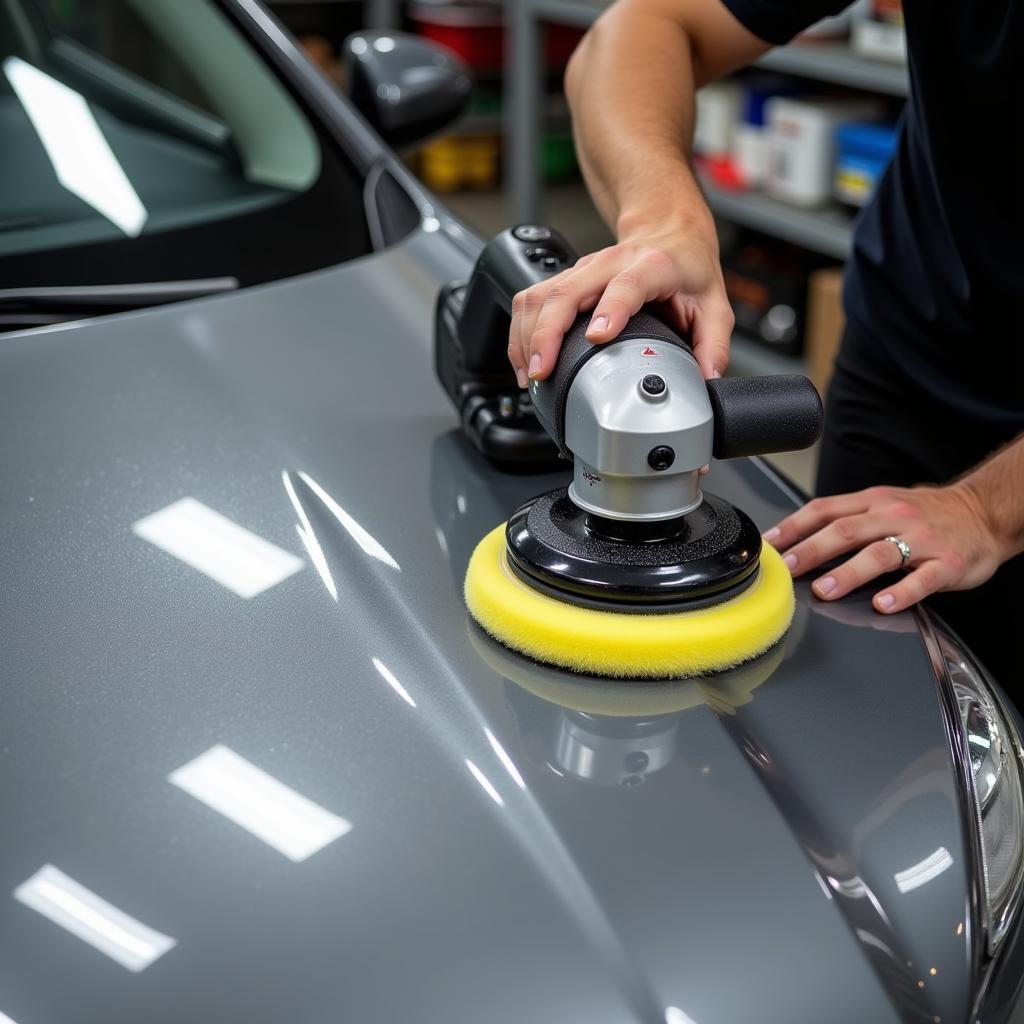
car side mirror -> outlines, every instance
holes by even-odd
[[[344,48],[349,97],[357,108],[387,142],[399,146],[422,140],[454,121],[465,109],[471,96],[473,81],[470,70],[457,55],[438,45],[414,35],[398,32],[360,32],[347,38]]]

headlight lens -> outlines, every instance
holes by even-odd
[[[947,678],[953,689],[959,710],[963,744],[969,764],[971,779],[970,798],[977,826],[983,883],[985,926],[989,952],[993,952],[1005,933],[1016,911],[1024,878],[1024,804],[1019,737],[980,668],[953,638],[938,629],[937,640]]]

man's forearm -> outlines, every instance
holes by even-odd
[[[630,221],[662,219],[668,212],[707,221],[710,217],[687,162],[693,135],[695,83],[688,36],[677,21],[625,4],[611,10],[594,26],[571,64],[567,79],[567,91],[573,115],[574,135],[588,187],[609,227],[618,233],[633,226]]]
[[[694,124],[694,93],[704,82],[756,56],[765,47],[738,26],[717,0],[619,0],[593,27],[570,64],[566,84],[580,160],[589,189],[604,218],[620,238],[653,225],[683,225],[700,234],[714,236],[713,222],[689,164]]]
[[[1024,552],[1024,433],[960,479],[957,484],[976,502],[976,509],[996,538],[1006,545],[1005,559]]]

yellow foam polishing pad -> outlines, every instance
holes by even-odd
[[[795,605],[792,577],[775,549],[766,544],[762,550],[757,580],[740,595],[718,604],[692,610],[653,614],[597,610],[574,605],[533,589],[516,575],[507,562],[504,525],[495,528],[481,540],[470,559],[463,592],[469,611],[482,628],[506,646],[537,660],[581,673],[634,679],[683,678],[702,675],[736,666],[761,654],[782,637],[791,622]]]

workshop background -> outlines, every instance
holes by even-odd
[[[908,89],[902,9],[899,0],[860,0],[840,16],[823,21],[790,44],[767,54],[758,64],[698,93],[695,156],[704,191],[718,224],[725,280],[736,317],[731,372],[746,374],[803,372],[824,395],[842,328],[841,281],[857,211],[867,202],[895,147],[897,120]],[[562,83],[566,62],[586,28],[608,4],[608,0],[327,0],[278,2],[269,4],[333,81],[342,82],[341,44],[347,34],[360,28],[402,28],[452,48],[471,66],[476,78],[474,100],[465,116],[442,135],[404,154],[411,168],[484,238],[512,223],[540,219],[559,229],[581,253],[604,247],[613,239],[588,198],[577,164]],[[805,488],[812,488],[816,450],[775,456],[775,461]]]

